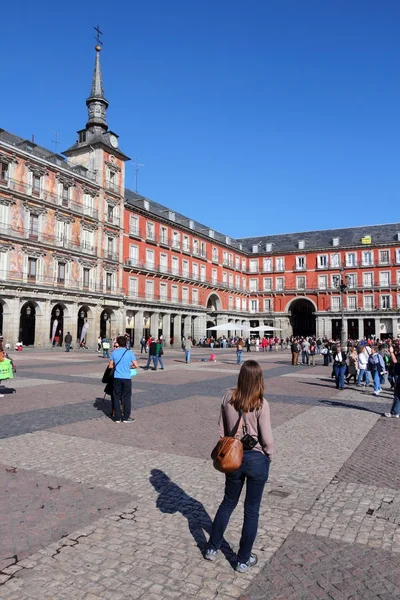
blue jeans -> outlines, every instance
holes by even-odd
[[[396,415],[400,415],[400,399],[398,396],[394,396],[393,403],[391,409],[391,414]]]
[[[157,356],[154,357],[154,368],[157,369],[159,363],[161,369],[164,369],[163,360],[162,362],[162,357],[157,355]]]
[[[337,388],[342,389],[344,388],[344,382],[346,367],[346,365],[342,366],[338,365],[340,364],[335,363],[334,365],[334,369],[336,386]]]
[[[309,364],[309,354],[308,352],[303,350],[302,353],[302,364]]]
[[[237,351],[237,364],[242,364],[243,352],[244,351]]]
[[[365,381],[366,385],[369,385],[370,381],[370,375],[368,370],[364,369],[360,369],[359,371],[357,383],[359,385],[362,383],[364,374],[365,374]]]
[[[246,480],[246,493],[244,507],[244,520],[237,559],[239,563],[246,563],[250,558],[251,551],[257,534],[260,505],[264,488],[268,478],[270,463],[270,459],[261,452],[254,450],[244,452],[242,466],[234,472],[226,474],[225,492],[223,500],[216,514],[213,524],[209,545],[211,549],[218,550],[222,543],[223,537],[231,515],[238,503],[245,482]]]
[[[374,392],[382,390],[381,389],[380,376],[377,369],[376,369],[371,373],[372,375],[372,376],[374,387]]]
[[[156,367],[156,357],[157,356],[148,354],[148,358],[147,363],[145,368],[149,368],[151,361],[153,360],[154,367]]]
[[[186,363],[190,363],[190,360],[191,354],[190,350],[185,350],[185,359]]]

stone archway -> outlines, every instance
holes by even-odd
[[[222,304],[218,294],[214,293],[211,293],[208,297],[206,306],[208,311],[211,313],[218,312],[222,309]]]
[[[19,337],[19,341],[25,346],[29,346],[34,345],[35,341],[36,327],[36,305],[32,302],[28,301],[21,307],[20,314]]]
[[[50,327],[49,338],[53,345],[57,344],[56,343],[56,337],[58,340],[58,344],[62,346],[64,334],[64,306],[58,302],[53,308],[51,312]]]
[[[316,334],[316,327],[315,304],[307,298],[302,297],[296,299],[291,302],[289,308],[290,315],[290,320],[294,336],[307,336]]]
[[[88,343],[88,339],[90,330],[93,325],[92,320],[92,312],[90,308],[86,305],[82,305],[78,310],[77,315],[77,320],[76,339],[79,344],[82,336],[82,341],[85,341],[85,345],[89,344]]]
[[[100,329],[100,334],[101,338],[113,339],[112,338],[111,328],[113,312],[112,309],[106,308],[101,312],[99,325]]]

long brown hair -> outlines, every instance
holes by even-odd
[[[264,394],[264,381],[263,372],[259,363],[254,360],[246,360],[243,364],[239,373],[237,386],[233,391],[230,402],[234,407],[238,411],[242,410],[247,413],[255,410],[261,408]]]

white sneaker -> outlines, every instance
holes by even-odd
[[[385,413],[382,415],[388,418],[399,418],[400,416],[400,415],[398,415],[390,413]]]
[[[376,390],[378,391],[374,391],[373,394],[374,396],[378,396],[380,394],[381,390]]]

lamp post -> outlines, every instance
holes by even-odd
[[[346,334],[346,330],[344,326],[344,301],[343,303],[344,293],[348,287],[349,279],[350,279],[347,275],[344,280],[343,275],[344,270],[342,266],[340,269],[340,275],[333,276],[333,282],[335,287],[340,290],[341,319],[341,329],[340,338],[341,346],[345,347],[347,343]]]

